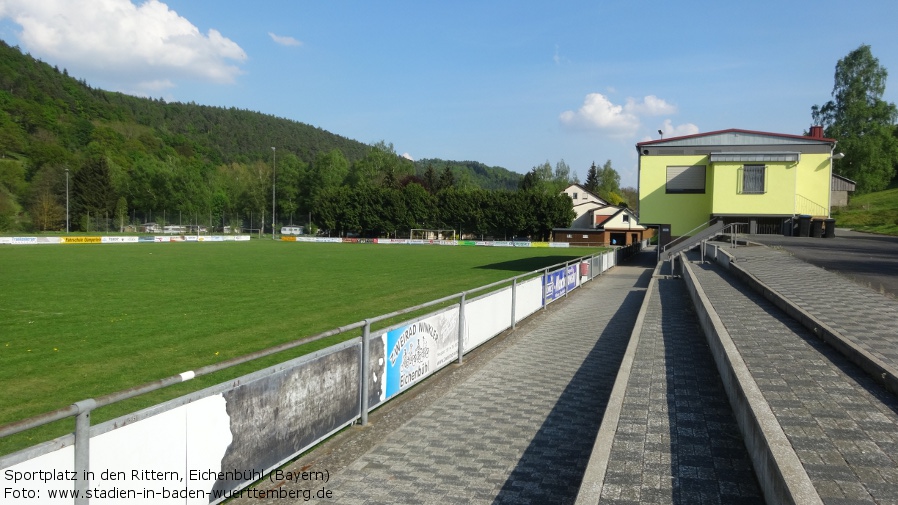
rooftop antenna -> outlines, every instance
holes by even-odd
[[[658,132],[660,136],[660,137],[663,141],[663,134],[662,130],[659,129]]]

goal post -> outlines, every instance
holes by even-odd
[[[411,229],[410,236],[410,240],[456,240],[456,231],[453,229],[426,229],[420,228],[418,229]]]

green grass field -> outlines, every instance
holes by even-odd
[[[510,248],[291,243],[257,240],[246,243],[199,243],[1,246],[0,255],[0,425],[63,407],[79,400],[106,394],[411,306],[595,252],[591,249]],[[92,418],[95,423],[351,338],[358,333],[334,337],[96,411]],[[71,419],[55,426],[0,440],[0,453],[4,453],[72,430]]]
[[[834,210],[832,217],[836,219],[836,226],[841,227],[846,227],[861,231],[892,235],[898,235],[898,189],[894,188],[878,192],[850,197],[848,207]]]

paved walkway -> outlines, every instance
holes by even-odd
[[[761,281],[782,294],[794,303],[815,316],[861,348],[871,353],[893,369],[898,369],[898,301],[885,293],[867,286],[860,285],[835,272],[826,270],[796,258],[785,251],[768,247],[737,247],[726,251],[735,256],[739,265]],[[862,256],[854,263],[863,263],[866,257]]]
[[[898,503],[898,400],[846,359],[776,307],[716,265],[692,265],[701,285],[727,329],[751,373],[824,503]],[[746,247],[735,249],[740,266],[752,263],[749,269],[786,288],[792,283],[800,288],[791,294],[800,306],[817,307],[830,292],[861,292],[849,281],[770,250]],[[854,298],[853,294],[834,298],[819,307],[825,310],[839,309],[840,317],[849,317],[853,311],[862,318],[874,311],[868,308],[893,303],[868,290],[865,296]],[[824,284],[814,284],[824,278]]]
[[[654,264],[654,253],[642,253],[636,261],[620,266],[584,285],[566,300],[550,305],[549,310],[511,336],[486,364],[475,359],[456,369],[474,371],[420,405],[420,410],[408,413],[394,431],[386,430],[372,446],[331,459],[344,462],[344,468],[330,467],[327,458],[343,449],[318,450],[296,462],[294,468],[329,472],[330,480],[324,487],[332,493],[334,504],[427,504],[572,503],[576,497],[590,452]],[[275,485],[293,489],[293,482]],[[370,428],[352,428],[362,433]],[[381,421],[373,417],[374,428]],[[284,500],[270,500],[281,505]]]
[[[351,428],[292,464],[290,470],[328,471],[329,479],[323,488],[331,493],[331,503],[359,504],[480,503],[573,503],[577,495],[602,420],[625,352],[633,357],[602,482],[600,503],[757,503],[763,500],[745,448],[682,280],[659,278],[645,308],[644,326],[632,351],[626,351],[655,259],[654,251],[640,254],[641,263],[619,266],[533,318],[506,337],[487,344],[466,357],[465,366],[449,368],[371,415],[370,426]],[[898,503],[898,399],[836,351],[716,264],[693,265],[695,273],[824,504]],[[732,249],[740,266],[884,362],[898,365],[898,302],[836,274],[809,265],[779,250],[761,246]],[[303,482],[264,483],[259,488],[303,489]],[[252,503],[286,503],[253,499]]]
[[[651,294],[627,387],[602,489],[600,503],[623,504],[755,504],[763,500],[742,438],[683,281],[679,279],[657,279]]]

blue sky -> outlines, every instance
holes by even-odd
[[[869,44],[882,65],[894,73],[884,98],[898,103],[898,3],[894,0],[860,0],[851,4],[827,0],[811,2],[785,1],[721,2],[623,1],[371,1],[91,0],[0,0],[0,38],[96,87],[175,101],[248,109],[304,122],[369,144],[383,139],[411,157],[474,160],[524,173],[535,165],[563,160],[583,179],[590,164],[611,160],[626,186],[637,186],[635,142],[658,137],[659,128],[667,136],[733,128],[800,134],[810,126],[810,107],[830,100],[835,62],[862,44]]]

